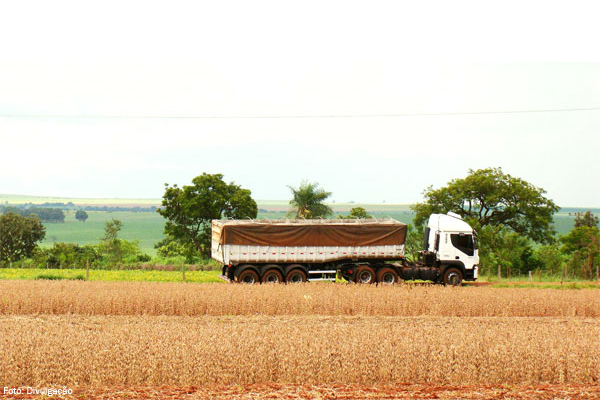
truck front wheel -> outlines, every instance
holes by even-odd
[[[459,286],[461,283],[463,279],[463,275],[459,268],[452,267],[451,268],[447,268],[444,272],[442,282],[443,280],[444,285]]]

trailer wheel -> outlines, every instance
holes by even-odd
[[[444,272],[442,279],[443,285],[459,286],[461,283],[463,279],[463,275],[459,268],[452,267],[451,268],[447,268]]]
[[[377,274],[377,278],[378,282],[384,285],[391,285],[395,284],[399,282],[399,277],[396,271],[391,268],[386,267],[379,270]]]
[[[262,283],[280,283],[283,281],[283,277],[281,272],[279,270],[275,269],[269,269],[263,274],[262,279]]]
[[[247,284],[254,284],[259,282],[259,277],[257,273],[257,272],[252,269],[249,268],[244,270],[239,274],[237,278],[237,282]]]
[[[292,269],[286,276],[286,280],[285,278],[286,283],[301,283],[306,282],[307,278],[306,274],[303,270],[299,269]]]
[[[366,265],[361,265],[357,267],[355,275],[355,282],[362,284],[372,284],[376,282],[376,276],[374,270],[370,266]]]

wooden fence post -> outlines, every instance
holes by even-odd
[[[89,281],[89,259],[86,263],[86,281]]]
[[[498,265],[497,278],[498,282],[502,281],[501,280],[501,267],[499,263]]]
[[[532,271],[528,271],[529,281],[531,284],[532,280]]]
[[[182,269],[182,281],[185,282],[186,282],[185,273],[185,264],[182,260],[181,271]]]

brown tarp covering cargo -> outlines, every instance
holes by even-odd
[[[363,246],[400,245],[405,243],[407,229],[406,224],[393,220],[375,221],[371,222],[341,223],[337,220],[332,222],[317,220],[308,220],[304,222],[270,222],[248,221],[222,221],[222,230],[219,240],[219,244],[240,245],[273,246]]]

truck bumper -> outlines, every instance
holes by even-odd
[[[477,280],[478,276],[478,266],[474,266],[473,269],[465,269],[464,278],[465,281],[473,281]]]

